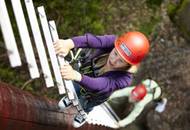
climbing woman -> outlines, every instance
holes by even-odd
[[[128,32],[118,37],[115,35],[110,35],[96,36],[89,33],[82,36],[73,37],[65,40],[61,39],[55,42],[54,46],[56,54],[66,56],[72,48],[92,48],[95,50],[90,54],[85,56],[86,59],[82,60],[81,63],[82,64],[78,71],[72,68],[72,66],[68,64],[61,66],[61,74],[64,79],[69,80],[73,80],[74,82],[75,89],[79,98],[79,100],[83,108],[86,113],[90,112],[94,106],[98,105],[106,101],[111,94],[116,90],[124,88],[131,85],[133,72],[132,74],[131,69],[137,67],[139,64],[149,52],[149,42],[145,35],[140,32]],[[77,114],[74,119],[73,123],[74,127],[79,127],[85,123],[85,119],[81,116],[83,115]],[[63,97],[59,102],[59,106],[62,110],[71,105],[67,97]]]

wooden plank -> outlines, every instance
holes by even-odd
[[[16,42],[13,32],[10,20],[7,9],[6,5],[4,0],[0,0],[0,24],[2,32],[3,37],[5,42],[6,48],[8,52],[9,61],[12,67],[22,66],[20,65],[22,64],[21,61],[20,56],[18,50],[16,43]]]
[[[69,99],[73,99],[71,100],[76,99],[78,102],[78,98],[75,91],[74,86],[71,80],[64,80],[65,84],[65,88],[66,87],[68,91],[71,91],[69,92],[68,93]],[[57,41],[59,39],[57,31],[55,22],[52,20],[53,21],[49,21],[49,26],[52,36],[53,42]],[[66,62],[64,58],[65,57],[60,56],[56,56],[58,57],[58,59],[60,66],[66,64]],[[75,95],[72,94],[73,92],[74,94]]]
[[[37,65],[34,54],[30,38],[27,27],[23,12],[20,0],[11,0],[11,1],[13,8],[14,13],[19,32],[23,47],[26,58],[26,62],[27,61],[30,74],[30,75],[32,79],[37,78],[40,76],[39,73]]]
[[[27,13],[29,17],[30,24],[32,29],[33,37],[34,37],[35,43],[37,50],[41,65],[41,66],[43,73],[45,81],[47,87],[53,87],[54,85],[52,76],[49,66],[48,62],[47,57],[43,43],[43,42],[37,19],[34,7],[33,2],[32,0],[25,0],[26,10],[27,8]]]
[[[39,15],[42,28],[45,39],[49,54],[50,58],[54,73],[57,84],[59,91],[60,94],[64,94],[65,92],[65,90],[63,81],[60,70],[58,62],[54,48],[53,43],[50,32],[48,24],[47,19],[44,8],[45,7],[41,6],[37,8]]]

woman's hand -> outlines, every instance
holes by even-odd
[[[119,128],[126,127],[126,123],[122,121],[120,121],[118,122]]]
[[[54,48],[56,53],[57,54],[61,55],[66,56],[73,47],[74,49],[74,44],[72,40],[70,39],[65,40],[61,39],[57,40],[54,44]]]
[[[69,64],[64,64],[66,65],[61,66],[61,74],[64,79],[68,80],[72,80],[79,81],[80,82],[82,78],[81,74],[72,68]]]

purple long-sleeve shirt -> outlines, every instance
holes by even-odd
[[[93,92],[104,93],[102,94],[110,95],[113,91],[126,87],[130,85],[132,81],[132,74],[125,71],[109,71],[98,77],[91,77],[82,74],[82,80],[79,82],[78,83],[82,86],[86,88],[88,90]],[[95,57],[105,53],[111,52],[111,51],[114,47],[114,41],[115,41],[117,37],[115,35],[111,35],[95,36],[89,33],[82,36],[73,37],[72,39],[76,48],[96,48],[97,50],[95,56],[92,57]]]

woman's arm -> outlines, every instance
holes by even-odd
[[[142,112],[145,106],[152,100],[152,96],[154,96],[152,94],[148,94],[143,100],[135,104],[134,108],[129,115],[128,115],[123,119],[119,121],[119,125],[120,127],[124,127],[128,125],[134,121]]]
[[[114,48],[114,44],[116,37],[115,35],[111,35],[97,36],[93,35],[88,33],[83,36],[80,36],[74,37],[71,39],[65,39],[67,40],[60,39],[55,42],[54,45],[55,50],[56,54],[60,54],[64,56],[66,56],[69,52],[71,49],[76,48],[93,48],[100,49],[105,51],[109,51],[113,49]]]
[[[133,122],[141,113],[148,103],[152,102],[151,101],[157,98],[161,95],[161,91],[160,87],[156,87],[156,89],[153,94],[153,90],[152,92],[148,92],[146,96],[145,95],[144,99],[137,103],[136,103],[134,108],[132,112],[122,120],[120,122],[119,120],[119,125],[122,127],[124,127],[129,124]],[[156,98],[155,98],[155,94],[157,95]]]
[[[73,37],[72,39],[74,43],[74,46],[77,48],[95,48],[99,49],[104,48],[112,48],[114,47],[114,43],[116,39],[116,36],[114,35],[110,35],[96,36],[92,34],[88,33],[83,36],[81,36]]]
[[[110,93],[118,89],[120,89],[130,85],[132,81],[132,74],[125,72],[120,71],[116,72],[109,72],[104,75],[103,76],[94,78],[95,77],[90,77],[86,75],[81,74],[72,68],[69,64],[64,64],[66,65],[61,66],[61,74],[64,79],[69,80],[73,80],[77,81],[80,85],[89,90],[93,92],[104,93]]]
[[[134,86],[129,86],[131,87],[127,87],[123,89],[115,91],[109,98],[109,100],[111,100],[115,98],[124,97],[128,97],[130,94],[132,90],[133,88],[134,90]]]
[[[82,78],[80,82],[78,83],[82,86],[91,91],[103,93],[108,92],[112,92],[118,89],[120,89],[130,85],[132,80],[132,78],[131,74],[115,74],[118,75],[114,77],[108,76],[97,77],[95,78],[84,75],[82,75]]]
[[[135,107],[131,113],[126,117],[123,119],[119,121],[119,125],[120,127],[124,127],[128,125],[134,121],[140,114],[143,110],[144,108],[144,106],[136,105],[135,106]]]

